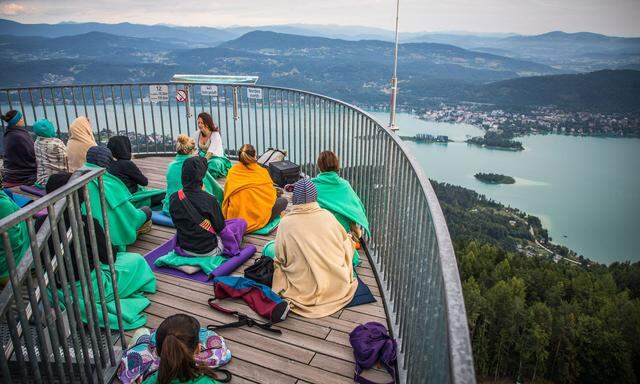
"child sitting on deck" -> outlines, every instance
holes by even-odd
[[[268,171],[257,163],[255,148],[249,144],[243,144],[238,154],[240,163],[234,165],[229,171],[226,182],[222,210],[226,219],[239,218],[245,219],[247,223],[247,232],[252,232],[262,228],[284,211],[288,203],[286,199],[278,196]]]
[[[104,196],[107,204],[106,209],[109,221],[109,229],[112,244],[123,248],[135,242],[139,233],[146,233],[151,230],[151,209],[147,207],[137,208],[129,201],[132,195],[119,178],[107,172],[102,175],[104,186]],[[87,152],[85,168],[108,168],[112,160],[111,152],[108,148],[93,146]],[[102,224],[101,205],[98,180],[94,179],[87,185],[91,206],[95,216]]]
[[[60,139],[56,137],[56,132],[52,123],[46,119],[42,119],[35,122],[32,129],[37,136],[34,146],[37,169],[37,179],[36,183],[38,187],[44,188],[50,176],[57,173],[68,171],[68,165],[67,150],[65,145]]]
[[[212,195],[204,191],[202,181],[207,173],[207,161],[203,158],[195,156],[188,159],[184,162],[182,169],[182,183],[183,189],[173,194],[170,198],[170,213],[177,231],[177,243],[187,254],[200,257],[207,256],[216,256],[222,254],[223,250],[222,242],[218,234],[225,228],[225,223],[219,203]],[[210,231],[212,228],[215,234]],[[203,220],[208,220],[204,224]]]
[[[351,240],[346,231],[329,211],[321,208],[316,201],[317,192],[314,184],[307,179],[301,179],[293,185],[292,210],[282,219],[275,241],[275,257],[272,290],[288,301],[293,312],[303,317],[316,318],[328,316],[341,309],[351,301],[357,290],[358,282],[353,272],[352,260],[354,251]]]
[[[134,204],[137,206],[147,206],[154,207],[162,204],[165,196],[164,190],[153,190],[144,188],[149,184],[148,179],[131,159],[132,155],[131,142],[127,136],[114,136],[109,139],[107,146],[111,151],[114,159],[110,164],[108,168],[109,173],[119,178],[125,185],[130,192],[136,196]],[[142,203],[136,204],[139,201],[143,201]]]
[[[170,215],[169,209],[171,196],[179,190],[183,188],[182,181],[182,169],[184,162],[193,156],[195,151],[195,141],[187,135],[182,134],[177,137],[176,149],[177,153],[174,161],[169,164],[166,174],[166,194],[163,203],[163,213]],[[203,179],[204,190],[215,197],[220,202],[222,202],[223,194],[222,188],[208,172]]]

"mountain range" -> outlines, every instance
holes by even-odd
[[[222,29],[202,27],[147,26],[124,23],[118,24],[83,23],[77,24],[27,25],[0,19],[0,53],[4,57],[0,69],[0,85],[5,86],[123,82],[166,82],[176,73],[258,75],[261,83],[310,90],[358,103],[384,103],[388,102],[393,46],[392,42],[374,39],[356,40],[250,30],[245,27]],[[512,105],[539,104],[547,100],[574,108],[594,107],[605,94],[615,101],[616,92],[626,96],[637,89],[636,71],[597,72],[580,77],[572,70],[544,63],[544,48],[540,55],[527,60],[518,58],[515,54],[496,54],[501,48],[468,49],[440,42],[406,42],[399,46],[399,72],[401,96],[404,103],[414,106],[443,101],[473,101]],[[569,45],[576,39],[580,40],[583,48],[573,50],[575,56],[588,54],[590,46],[601,46],[601,58],[606,61],[616,54],[634,55],[636,39],[607,37],[601,35],[552,33],[544,36],[480,36],[472,37],[456,34],[447,35],[462,45],[464,39],[475,39],[475,44],[489,45],[507,41],[514,46],[524,45],[541,46],[541,41]],[[375,35],[384,30],[343,27],[334,33],[357,35]],[[295,26],[278,26],[290,30],[306,29],[307,34],[322,26]],[[604,93],[597,88],[589,89],[585,84],[608,88]],[[221,41],[242,32],[246,32],[235,39]],[[441,34],[436,40],[446,41],[446,36]],[[635,108],[625,102],[622,109]],[[612,82],[601,81],[603,76]]]

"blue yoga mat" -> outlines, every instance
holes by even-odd
[[[29,203],[33,200],[25,196],[15,193],[13,193],[10,189],[6,188],[8,189],[4,189],[4,191],[7,195],[9,197],[21,208],[28,204]]]
[[[358,286],[355,295],[350,303],[346,305],[347,308],[370,303],[377,302],[368,286],[357,276],[358,282]]]
[[[160,211],[154,211],[153,210],[151,219],[152,223],[158,225],[168,227],[175,228],[171,218]]]

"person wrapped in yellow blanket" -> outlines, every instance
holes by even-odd
[[[246,144],[241,147],[238,154],[240,163],[235,164],[228,173],[224,190],[224,198],[222,206],[222,211],[226,219],[243,218],[247,223],[247,232],[250,233],[263,227],[283,212],[287,205],[287,200],[278,196],[268,171],[257,163],[256,152],[255,148],[250,144]]]

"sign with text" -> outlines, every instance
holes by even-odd
[[[152,103],[164,102],[168,102],[169,98],[168,93],[169,95],[169,89],[168,85],[150,85],[150,89],[149,98]]]
[[[200,87],[200,91],[202,96],[218,96],[218,87],[215,85],[201,85]]]
[[[247,97],[250,99],[261,99],[263,98],[262,89],[260,88],[247,88]]]

